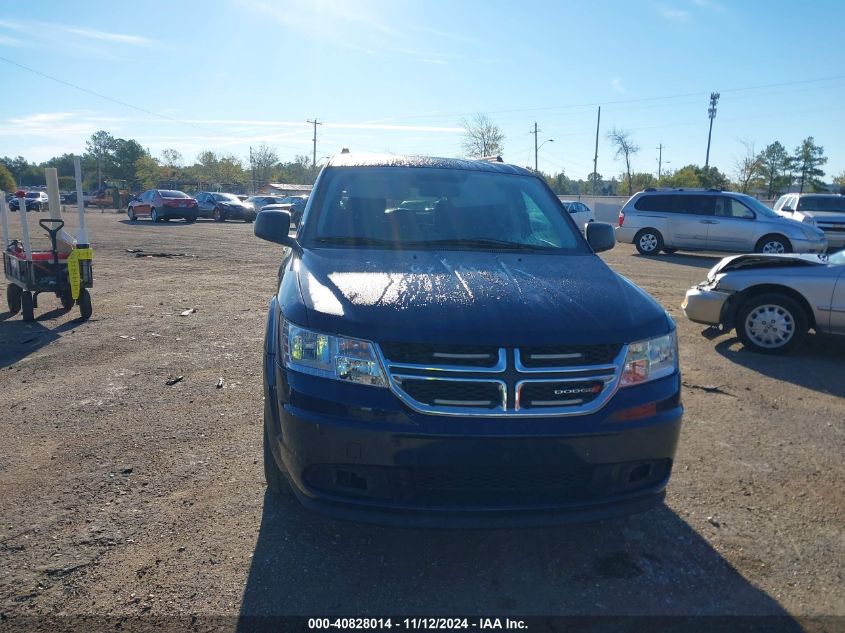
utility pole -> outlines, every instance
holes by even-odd
[[[705,170],[709,169],[709,156],[710,150],[713,121],[716,115],[717,110],[716,106],[721,95],[717,92],[713,92],[710,96],[710,106],[708,110],[708,115],[710,120],[705,165]]]
[[[593,195],[596,195],[597,179],[597,165],[598,147],[599,139],[600,117],[601,109],[598,105],[597,123],[596,132],[595,149],[594,158],[593,183],[592,191]]]
[[[535,138],[535,172],[539,171],[538,170],[538,132],[539,132],[537,123],[535,120],[534,124],[534,128],[533,132],[532,132]]]
[[[255,194],[256,187],[255,174],[255,168],[253,160],[252,149],[250,145],[249,149],[250,153],[250,164],[252,175],[252,193]]]
[[[317,131],[317,125],[322,125],[322,122],[319,122],[316,118],[312,121],[313,120],[308,120],[305,122],[313,124],[313,152],[312,167],[316,169],[316,153]]]
[[[658,165],[658,180],[660,180],[662,173],[662,150],[664,146],[660,143],[658,148],[659,152]]]

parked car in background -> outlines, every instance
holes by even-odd
[[[679,250],[704,250],[738,252],[791,253],[822,253],[828,248],[825,234],[813,225],[783,218],[771,209],[751,196],[739,193],[714,190],[648,189],[634,194],[620,210],[616,238],[618,242],[633,243],[641,254],[673,253]]]
[[[299,226],[306,205],[308,200],[308,195],[294,195],[290,196],[284,197],[279,204],[286,205],[290,205],[290,211],[292,218],[292,222],[297,226]]]
[[[152,189],[144,192],[139,196],[131,200],[128,205],[127,214],[130,220],[134,222],[140,217],[148,217],[154,222],[167,221],[171,219],[183,219],[189,223],[195,222],[198,216],[198,207],[195,199],[180,191]]]
[[[815,225],[825,233],[828,243],[828,248],[833,251],[838,250],[845,247],[845,196],[838,194],[814,194],[792,193],[781,196],[774,205],[774,211],[783,217]]]
[[[753,351],[772,354],[784,354],[799,345],[810,328],[820,333],[845,335],[845,250],[829,255],[784,255],[766,254],[742,255],[725,258],[710,270],[705,281],[687,292],[682,307],[687,318],[695,322],[717,326],[726,333],[735,327],[742,344]]]
[[[672,468],[683,413],[675,324],[662,307],[643,291],[611,270],[596,253],[614,247],[613,227],[599,222],[589,223],[585,238],[564,212],[545,180],[528,170],[501,163],[399,156],[374,157],[340,154],[324,166],[308,208],[309,220],[291,237],[289,214],[265,208],[254,223],[256,236],[285,246],[279,285],[270,302],[264,350],[264,469],[270,493],[290,491],[308,508],[355,520],[430,525],[510,525],[595,520],[643,510],[661,502]],[[432,204],[432,211],[401,208],[401,202],[424,197]]]
[[[257,213],[253,206],[244,204],[235,194],[214,192],[203,192],[196,195],[199,217],[206,218],[212,218],[219,223],[231,219],[239,219],[249,222],[254,221]]]
[[[49,202],[47,194],[41,191],[30,191],[25,193],[25,211],[36,211],[38,212],[49,209]],[[13,198],[9,203],[9,207],[11,211],[17,211],[19,208],[19,198]]]
[[[593,211],[584,203],[577,201],[561,200],[562,204],[580,229],[583,232],[587,223],[595,221],[595,217]]]
[[[251,195],[244,202],[245,206],[250,206],[254,209],[256,213],[260,212],[263,207],[270,204],[280,204],[284,196],[258,195]]]

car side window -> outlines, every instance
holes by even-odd
[[[678,196],[668,195],[647,195],[640,198],[635,204],[635,209],[644,211],[667,212],[679,212],[679,206],[677,202]]]
[[[715,214],[715,202],[716,196],[694,195],[686,195],[684,196],[674,196],[678,202],[677,207],[679,211],[692,215],[711,216]]]
[[[724,217],[731,217],[741,219],[753,219],[757,216],[748,207],[738,200],[731,198],[722,198],[726,212]],[[718,201],[717,203],[717,216],[718,214]]]

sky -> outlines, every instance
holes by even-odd
[[[30,0],[0,0],[0,154],[42,161],[63,153],[81,153],[90,134],[102,128],[117,137],[136,139],[157,157],[164,148],[176,148],[189,163],[203,150],[234,154],[246,161],[250,145],[268,144],[284,160],[312,153],[313,120],[317,118],[317,161],[342,149],[460,157],[463,120],[486,113],[505,135],[503,159],[522,166],[534,166],[534,124],[539,125],[539,169],[582,179],[593,170],[597,107],[601,106],[597,170],[608,179],[625,169],[606,136],[613,127],[628,131],[640,149],[633,159],[633,170],[657,173],[660,144],[664,170],[706,161],[709,94],[719,92],[709,163],[731,176],[748,145],[760,150],[777,139],[791,152],[808,135],[825,148],[827,181],[845,171],[845,49],[841,35],[845,6],[840,0],[790,1],[667,0],[513,1],[505,0],[230,0],[117,2]]]

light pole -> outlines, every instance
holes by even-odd
[[[713,92],[710,96],[710,106],[708,109],[708,114],[710,121],[709,127],[707,148],[705,166],[705,172],[709,167],[709,156],[710,150],[713,121],[716,115],[717,110],[716,106],[721,95],[717,92]]]
[[[554,142],[554,139],[548,139],[543,142],[538,146],[536,144],[536,135],[535,137],[535,172],[538,172],[538,152],[540,148],[544,145],[549,142]]]

